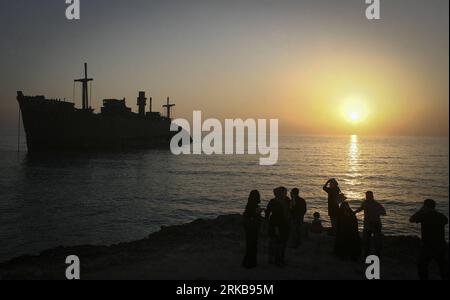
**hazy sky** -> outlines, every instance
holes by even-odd
[[[170,95],[177,105],[174,116],[189,118],[194,110],[202,110],[206,117],[227,118],[279,118],[282,133],[329,134],[449,135],[449,14],[449,0],[381,0],[382,21],[366,21],[364,0],[87,0],[81,0],[81,21],[65,20],[65,0],[0,0],[0,129],[15,128],[17,120],[16,90],[22,90],[27,94],[43,94],[49,97],[73,99],[73,79],[81,76],[83,62],[89,62],[89,74],[94,77],[93,106],[98,110],[103,98],[127,98],[128,104],[135,111],[138,90],[144,90],[154,98],[154,107],[160,108],[166,96]],[[77,86],[76,105],[81,106],[81,93]]]

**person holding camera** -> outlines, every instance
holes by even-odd
[[[323,187],[323,189],[328,195],[328,215],[329,215],[332,228],[332,234],[335,234],[337,225],[337,218],[339,214],[339,196],[341,192],[339,185],[336,179],[329,179]]]

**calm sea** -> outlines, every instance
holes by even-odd
[[[326,195],[320,188],[329,177],[338,178],[353,207],[357,208],[366,190],[374,190],[377,199],[387,207],[388,215],[384,220],[386,234],[397,235],[417,235],[420,227],[408,223],[409,217],[418,209],[425,198],[433,198],[438,202],[440,211],[448,215],[449,207],[449,138],[369,137],[348,136],[336,137],[299,136],[280,138],[279,164],[272,167],[260,167],[256,156],[174,156],[166,151],[144,151],[124,153],[69,155],[50,156],[46,155],[32,156],[16,152],[16,137],[2,136],[0,143],[0,261],[24,254],[34,254],[42,250],[62,245],[95,244],[109,244],[140,239],[157,230],[163,225],[180,224],[199,218],[207,218],[225,214],[242,212],[250,189],[260,189],[265,203],[272,197],[272,188],[282,185],[290,188],[299,186],[309,205],[308,218],[316,211],[321,212],[326,221]]]

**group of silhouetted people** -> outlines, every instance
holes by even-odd
[[[263,219],[262,213],[265,212],[265,218],[268,222],[269,246],[269,263],[281,266],[285,265],[285,252],[289,241],[292,237],[292,243],[294,248],[299,247],[302,242],[302,229],[307,208],[305,199],[301,198],[299,189],[293,189],[290,194],[291,198],[288,197],[288,190],[282,186],[274,190],[274,198],[268,202],[267,209],[261,209],[259,205],[261,201],[261,197],[259,192],[255,190],[251,192],[248,201],[244,214],[244,225],[246,236],[246,254],[242,265],[247,268],[252,268],[257,266],[257,246],[261,223]]]
[[[347,197],[342,192],[336,179],[331,179],[324,185],[323,189],[328,195],[328,212],[332,226],[331,233],[336,236],[335,253],[343,259],[348,258],[354,260],[358,260],[361,256],[361,242],[359,233],[358,222],[356,214],[364,211],[364,221],[363,238],[362,242],[364,251],[363,255],[366,257],[372,254],[374,254],[381,258],[382,252],[382,226],[381,217],[386,215],[386,210],[381,204],[374,199],[374,193],[371,191],[366,192],[366,198],[359,209],[353,211],[347,201]],[[374,246],[374,251],[371,250],[372,243]]]
[[[300,192],[298,188],[291,189],[289,199],[287,188],[281,187],[274,189],[274,198],[270,201],[265,209],[260,208],[261,196],[258,190],[251,191],[244,214],[244,224],[246,240],[246,252],[242,267],[253,268],[257,266],[258,239],[262,222],[267,221],[269,241],[269,263],[282,267],[285,263],[285,254],[288,243],[294,248],[301,246],[304,229],[304,218],[307,211],[306,201],[300,197]],[[329,234],[335,237],[334,254],[342,260],[360,261],[362,256],[377,255],[381,260],[383,234],[381,217],[386,215],[386,209],[374,197],[374,193],[370,191],[366,192],[366,199],[356,211],[352,210],[346,196],[342,193],[337,179],[329,179],[322,188],[328,195],[328,213],[331,224]],[[428,266],[433,260],[438,263],[442,279],[448,279],[448,262],[447,243],[445,237],[445,228],[448,223],[448,218],[436,210],[436,203],[432,200],[426,200],[422,209],[411,217],[410,222],[422,224],[422,246],[418,264],[419,275],[420,279],[428,279]],[[319,212],[314,212],[314,218],[309,227],[309,231],[313,234],[322,234],[324,230]],[[364,226],[362,240],[360,236],[357,216],[359,212],[364,212]]]

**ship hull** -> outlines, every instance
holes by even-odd
[[[82,151],[136,149],[161,148],[169,148],[171,139],[175,133],[170,131],[171,120],[163,117],[158,118],[141,116],[136,114],[112,115],[95,114],[90,110],[76,109],[72,103],[53,100],[47,100],[42,97],[27,97],[19,94],[17,98],[21,110],[28,150],[30,152],[67,151]]]

